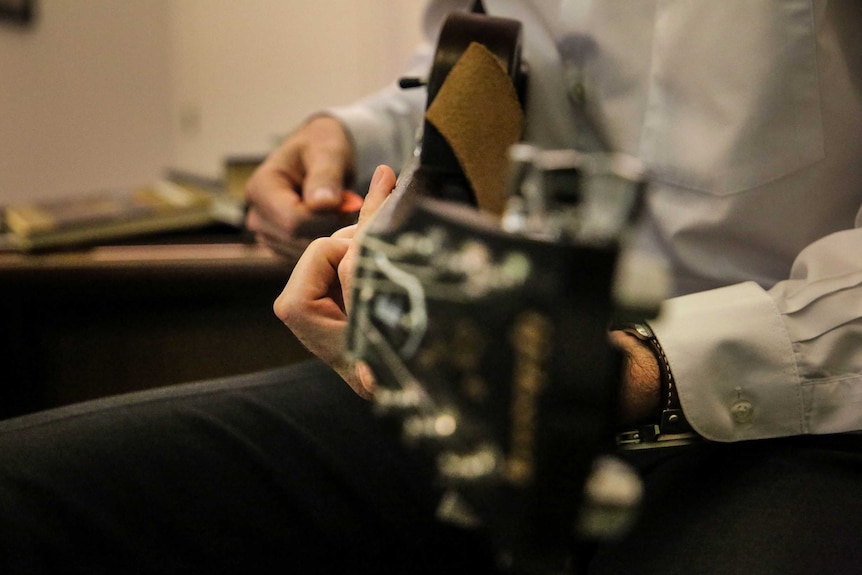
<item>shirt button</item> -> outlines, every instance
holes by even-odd
[[[583,72],[576,66],[569,64],[566,69],[565,74],[569,95],[577,104],[582,105],[586,99],[586,90]]]
[[[734,403],[731,407],[731,413],[734,419],[737,423],[744,424],[750,423],[753,418],[753,406],[749,401],[739,400]]]

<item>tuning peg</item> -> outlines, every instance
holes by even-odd
[[[581,511],[579,523],[579,530],[582,535],[601,540],[617,539],[626,534],[636,519],[643,494],[643,484],[641,478],[631,465],[614,456],[603,456],[596,459],[585,486],[584,501]]]
[[[395,389],[379,387],[375,391],[373,399],[374,407],[378,414],[383,415],[388,415],[408,412],[417,408],[421,402],[421,395],[415,388],[399,389]]]
[[[481,525],[481,520],[477,514],[458,492],[451,490],[447,490],[443,495],[437,509],[437,517],[441,520],[448,523],[460,526],[464,528],[474,528]]]
[[[447,479],[455,481],[474,481],[493,476],[498,471],[501,458],[496,450],[487,445],[472,452],[464,454],[449,452],[442,453],[438,458],[438,468],[440,475]]]
[[[451,414],[444,413],[433,415],[415,415],[404,420],[403,429],[405,439],[412,442],[431,439],[442,439],[450,436],[454,434],[457,428],[457,421]]]
[[[399,79],[398,84],[401,89],[411,89],[426,86],[428,82],[427,78],[409,77],[403,77]]]

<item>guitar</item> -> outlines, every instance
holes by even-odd
[[[477,193],[446,138],[426,121],[416,159],[401,172],[396,189],[363,235],[353,289],[348,332],[349,352],[369,365],[377,382],[373,409],[390,423],[414,455],[433,462],[440,490],[439,519],[485,532],[499,552],[498,570],[514,573],[559,573],[572,568],[572,553],[578,539],[617,535],[631,518],[633,500],[607,505],[588,487],[602,484],[601,473],[614,473],[615,464],[596,466],[612,448],[619,390],[620,358],[608,343],[607,330],[612,317],[627,312],[643,316],[645,309],[628,310],[617,300],[618,256],[637,211],[645,180],[638,161],[618,154],[585,154],[572,150],[543,150],[521,143],[508,147],[505,211],[496,216],[478,208]],[[518,98],[523,99],[527,68],[521,60],[521,23],[480,14],[452,13],[443,26],[428,87],[430,108],[458,59],[473,42],[482,42],[504,64]],[[636,494],[636,478],[624,477]]]

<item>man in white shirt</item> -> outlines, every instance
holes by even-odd
[[[862,351],[859,315],[862,251],[855,248],[862,219],[862,164],[857,159],[862,148],[862,99],[859,95],[858,33],[848,24],[856,15],[854,3],[822,3],[800,0],[788,2],[751,1],[714,4],[695,2],[487,2],[490,13],[517,18],[526,24],[526,49],[533,86],[528,98],[526,140],[547,147],[584,149],[572,112],[573,98],[581,98],[615,149],[643,159],[650,172],[647,212],[638,246],[668,260],[676,297],[667,301],[653,326],[669,358],[686,416],[701,436],[714,441],[730,441],[862,429]],[[407,155],[424,103],[413,93],[383,92],[352,107],[332,111],[354,144],[341,154],[354,162],[362,182],[379,162],[399,166]],[[250,228],[258,229],[273,189],[260,184],[268,167],[251,184]],[[322,188],[339,190],[339,167],[326,168],[335,176]]]
[[[707,441],[724,442],[860,431],[862,427],[862,166],[862,36],[857,25],[862,9],[853,2],[784,1],[697,2],[509,2],[485,2],[490,14],[517,18],[526,25],[525,56],[530,65],[531,87],[527,100],[525,140],[547,147],[589,149],[594,143],[576,123],[573,106],[584,105],[612,149],[642,158],[651,174],[645,216],[636,247],[668,261],[674,294],[651,324],[671,369],[683,411],[694,430]],[[341,190],[343,165],[357,172],[361,182],[377,163],[402,164],[424,104],[412,94],[384,91],[354,106],[332,110],[297,133],[318,129],[342,135],[344,164],[319,182],[317,166],[309,162],[302,194]],[[338,261],[341,238],[313,243],[276,305],[276,312],[314,352],[332,365],[363,396],[371,391],[344,361],[338,342],[342,325],[327,333],[316,320],[311,300],[322,295],[299,289],[315,276],[313,261]],[[613,341],[640,361],[652,361],[649,370],[627,373],[623,410],[631,422],[654,416],[661,401],[657,360],[644,353],[644,343],[617,331]],[[263,182],[275,165],[268,164],[251,183],[249,228],[259,229],[272,189]],[[429,21],[457,3],[464,8],[468,2],[436,2],[429,9]],[[298,146],[291,139],[282,150]]]
[[[642,469],[647,493],[640,519],[630,536],[579,557],[593,573],[763,573],[858,572],[862,562],[858,533],[862,532],[862,458],[857,430],[862,429],[862,80],[862,4],[851,0],[553,0],[543,1],[484,0],[488,13],[522,20],[530,79],[524,139],[544,147],[589,149],[596,144],[574,121],[574,105],[584,105],[611,147],[644,160],[652,176],[635,248],[666,260],[675,290],[652,325],[668,360],[684,415],[705,442],[663,455]],[[488,572],[489,551],[478,538],[434,521],[436,494],[431,475],[408,457],[397,439],[382,429],[368,407],[369,379],[342,353],[346,311],[333,296],[353,271],[343,260],[353,244],[350,228],[310,244],[275,307],[280,316],[337,374],[317,361],[279,371],[90,403],[0,423],[0,571],[13,573],[99,571],[175,572],[273,569],[295,572]],[[361,191],[371,182],[363,213],[370,215],[394,186],[394,172],[410,154],[425,105],[421,92],[392,87],[353,106],[324,112],[297,130],[269,159],[250,182],[248,227],[273,249],[292,253],[306,224],[335,226],[344,183],[352,178]],[[629,422],[650,420],[661,407],[661,370],[651,348],[624,332],[613,332],[614,341],[633,358],[624,383],[624,412]],[[435,32],[447,10],[468,8],[469,1],[431,1],[425,22],[430,44],[419,49],[411,74],[426,74]]]

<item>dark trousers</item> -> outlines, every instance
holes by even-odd
[[[436,523],[432,474],[419,466],[371,413],[369,403],[362,400],[322,364],[312,361],[285,369],[95,401],[0,423],[0,573],[407,573],[490,573],[491,556],[480,538]],[[674,452],[646,465],[643,473],[648,493],[636,531],[623,541],[599,548],[590,567],[595,573],[862,573],[862,450],[855,438],[837,437],[726,445],[707,444]]]

